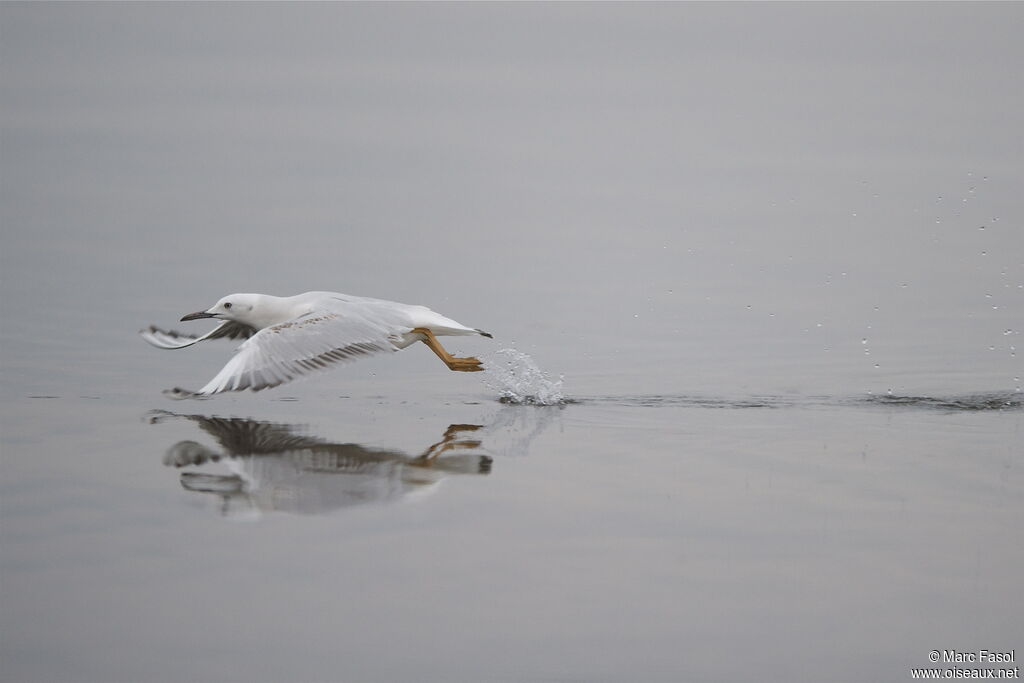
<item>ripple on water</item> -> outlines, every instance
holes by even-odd
[[[983,411],[1018,410],[1024,408],[1024,394],[1017,392],[995,392],[940,397],[924,396],[907,396],[888,394],[873,395],[866,398],[865,402],[876,405],[948,411]]]

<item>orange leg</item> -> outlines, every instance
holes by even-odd
[[[447,365],[450,370],[457,371],[473,372],[484,370],[481,363],[476,357],[455,357],[449,354],[441,345],[435,336],[429,329],[423,328],[415,328],[411,332],[421,335],[423,343],[429,348]]]

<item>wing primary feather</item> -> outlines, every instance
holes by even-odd
[[[223,338],[232,340],[249,338],[256,334],[255,328],[232,321],[224,321],[218,326],[201,336],[179,332],[174,330],[165,330],[154,325],[150,325],[148,329],[140,330],[140,334],[145,341],[158,348],[170,350],[185,348],[205,340]]]

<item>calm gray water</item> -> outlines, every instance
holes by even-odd
[[[0,363],[0,678],[6,682],[779,681],[907,680],[933,650],[1024,652],[1020,589],[1024,508],[1021,332],[1024,328],[1022,4],[258,4],[32,4],[0,3]],[[424,304],[496,336],[451,344],[490,363],[489,373],[450,373],[423,347],[353,365],[266,392],[173,402],[161,390],[202,386],[230,356],[230,342],[170,352],[149,348],[135,333],[150,323],[199,331],[175,320],[234,291],[292,294],[317,288]],[[566,400],[548,407],[501,402],[501,394],[542,395],[559,381]],[[523,374],[531,359],[546,377]]]

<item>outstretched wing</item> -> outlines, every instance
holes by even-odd
[[[227,391],[258,390],[274,387],[311,372],[331,367],[334,363],[349,362],[370,355],[396,351],[395,342],[412,327],[396,322],[351,312],[343,316],[339,313],[319,311],[261,330],[241,345],[236,354],[212,380],[196,393],[174,388],[169,394],[175,397],[201,397]]]
[[[152,325],[148,329],[140,330],[140,334],[144,340],[156,347],[164,349],[178,349],[187,347],[204,340],[221,338],[232,339],[246,339],[256,334],[256,328],[232,321],[224,321],[205,335],[199,336],[164,330]]]

